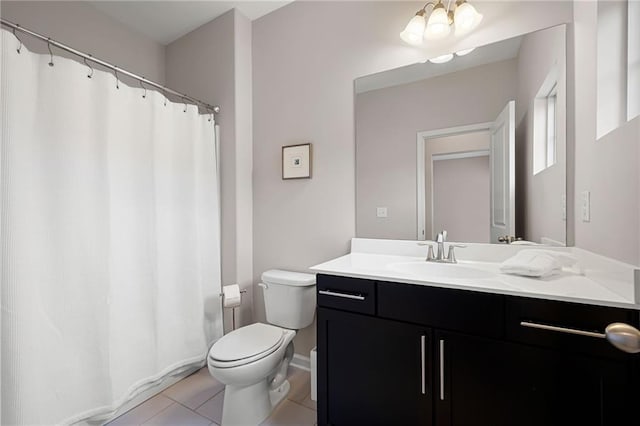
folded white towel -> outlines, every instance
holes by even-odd
[[[578,261],[572,256],[562,252],[550,250],[536,249],[527,249],[519,252],[514,256],[504,261],[500,267],[500,271],[506,273],[534,277],[548,277],[560,273],[563,267],[573,265]]]

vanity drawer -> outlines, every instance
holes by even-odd
[[[607,326],[612,323],[619,322],[626,323],[638,328],[638,315],[636,311],[620,308],[606,307],[565,302],[513,297],[506,300],[506,330],[508,339],[522,343],[530,344],[592,355],[619,358],[628,356],[625,353],[615,348],[605,339],[588,333],[603,334]]]
[[[319,274],[317,277],[317,302],[318,306],[338,309],[346,311],[375,315],[375,282],[369,280]]]
[[[378,282],[378,316],[430,326],[431,327],[477,335],[498,338],[504,336],[504,298],[500,295],[461,290],[449,289],[425,286],[383,282]]]

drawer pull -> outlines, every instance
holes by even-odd
[[[607,326],[605,331],[607,340],[615,347],[627,353],[640,353],[640,331],[631,325],[623,323],[612,323]]]
[[[444,365],[445,347],[445,343],[444,339],[439,341],[440,357],[439,363],[440,383],[440,400],[443,401],[445,400],[444,377]]]
[[[426,395],[426,353],[425,355],[426,347],[426,336],[422,334],[421,339],[421,391],[422,395]]]
[[[366,297],[360,294],[352,294],[337,292],[332,291],[328,290],[319,290],[319,294],[324,295],[344,298],[358,300],[363,301]]]
[[[605,339],[609,341],[613,346],[622,351],[628,353],[640,353],[640,331],[631,325],[623,323],[612,323],[607,326],[604,333],[593,332],[569,328],[535,323],[526,321],[522,321],[520,325],[526,327],[546,330],[576,335]]]
[[[526,321],[522,321],[519,325],[526,327],[558,332],[576,335],[598,338],[606,338],[605,334],[596,332],[593,332],[575,329],[548,325],[530,322]]]

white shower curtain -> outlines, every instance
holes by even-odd
[[[89,69],[80,63],[54,56],[55,67],[48,66],[49,55],[36,55],[24,48],[17,54],[18,42],[10,32],[2,30],[1,97],[1,320],[1,425],[65,424],[105,418],[117,407],[165,376],[202,363],[209,345],[223,334],[220,298],[219,205],[214,125],[209,116],[199,114],[196,107],[168,102],[159,93],[126,86],[109,73],[96,70],[89,80]]]

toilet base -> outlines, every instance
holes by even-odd
[[[247,386],[239,386],[227,385],[225,388],[222,422],[222,426],[242,426],[257,425],[266,419],[277,405],[285,398],[289,391],[290,385],[286,379],[277,389],[270,390],[267,380],[264,380],[259,383]]]
[[[290,389],[290,384],[288,380],[286,380],[277,388],[269,391],[269,395],[271,403],[272,409],[276,407],[287,395]]]

